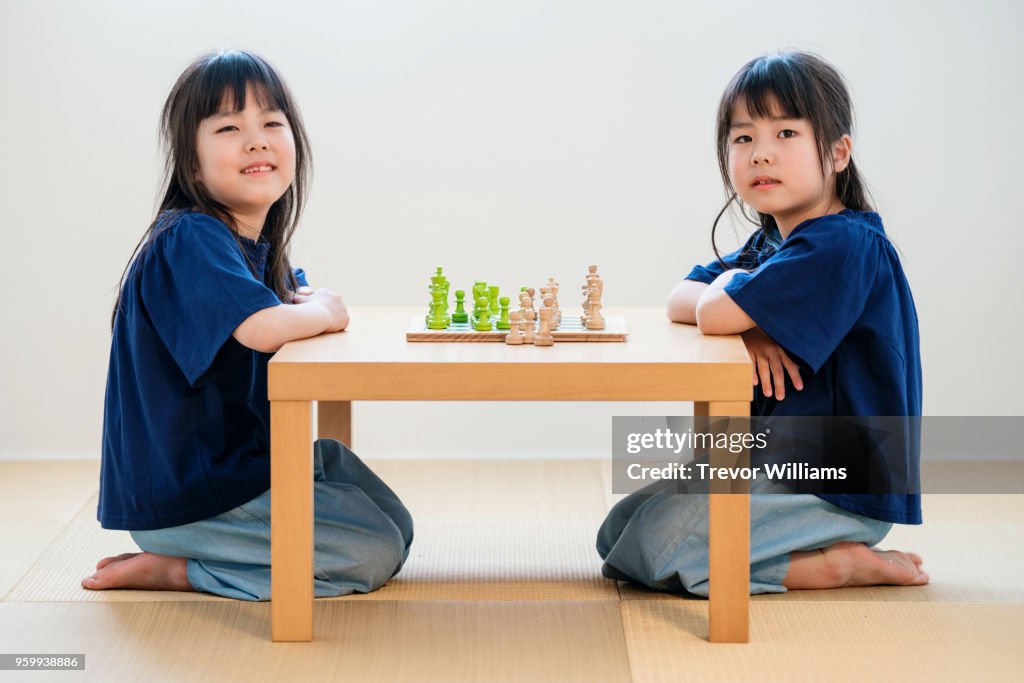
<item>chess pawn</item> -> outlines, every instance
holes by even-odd
[[[452,316],[452,321],[462,323],[468,322],[469,316],[465,309],[465,290],[456,290],[455,294],[456,302],[456,309]]]
[[[493,327],[489,314],[488,307],[488,301],[486,296],[482,296],[477,299],[476,309],[474,312],[475,321],[473,327],[477,331],[491,331]]]
[[[524,342],[524,337],[522,329],[522,315],[519,311],[515,311],[509,314],[511,328],[509,333],[505,338],[505,343],[509,345],[522,345]]]
[[[533,287],[529,287],[525,290],[529,296],[530,300],[530,306],[533,311],[535,319],[536,319],[537,310],[535,305],[536,299],[536,291]]]
[[[475,281],[472,290],[472,299],[475,306],[479,298],[482,296],[486,298],[488,295],[488,287],[486,281]],[[476,323],[475,319],[470,322]],[[476,315],[476,311],[474,311],[474,316]]]
[[[500,313],[498,319],[495,323],[495,328],[501,330],[508,330],[511,326],[509,314],[510,297],[504,296],[499,299],[498,304],[500,307]]]
[[[552,333],[554,318],[554,309],[552,305],[552,299],[548,297],[544,299],[544,306],[539,310],[540,321],[539,328],[536,334],[534,344],[538,346],[550,346],[554,344],[554,338]]]
[[[534,344],[536,335],[536,326],[535,328],[536,315],[532,308],[528,308],[521,312],[522,320],[521,324],[524,334],[524,344]]]
[[[525,314],[526,309],[532,309],[532,301],[528,293],[524,287],[519,294],[520,310]],[[524,318],[525,321],[525,315]]]
[[[540,293],[539,300],[541,303],[541,311],[546,304],[547,306],[546,301],[550,298],[550,294],[546,286],[539,287]],[[538,317],[539,320],[539,314]]]
[[[488,309],[485,296],[476,296],[473,298],[474,306],[469,321],[471,325],[475,327],[481,317],[489,320]]]

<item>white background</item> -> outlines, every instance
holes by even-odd
[[[811,49],[836,64],[850,84],[857,112],[855,153],[889,233],[900,249],[919,309],[927,415],[1022,415],[1020,270],[1024,252],[1018,205],[1024,163],[1022,5],[1011,2],[565,2],[198,2],[0,2],[0,229],[3,239],[3,333],[0,337],[0,457],[98,457],[113,287],[156,205],[161,163],[156,136],[158,114],[173,80],[194,57],[213,48],[251,48],[273,62],[292,87],[310,132],[316,165],[310,204],[293,245],[293,263],[306,267],[314,284],[340,290],[349,305],[422,305],[434,266],[443,264],[457,288],[479,278],[514,288],[554,275],[573,292],[588,263],[599,263],[605,280],[605,305],[659,305],[693,263],[710,261],[709,227],[724,198],[714,152],[714,110],[726,82],[749,58],[786,48]],[[612,414],[686,413],[688,405],[548,404],[356,404],[356,447],[364,455],[604,456],[609,452]],[[748,234],[739,223],[720,232],[723,251]]]

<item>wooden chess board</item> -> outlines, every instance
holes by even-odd
[[[413,319],[406,335],[407,342],[504,342],[508,330],[475,331],[470,323],[452,323],[448,329],[439,330],[427,329],[424,315],[419,315]],[[581,324],[579,316],[563,315],[561,325],[552,333],[556,342],[568,341],[579,342],[625,342],[628,332],[624,318],[617,316],[605,316],[605,330],[588,330]],[[492,316],[493,323],[498,317]]]

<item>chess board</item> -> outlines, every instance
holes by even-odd
[[[475,331],[470,322],[462,323],[453,322],[448,329],[439,330],[427,329],[424,315],[419,315],[413,319],[406,335],[407,342],[504,342],[508,330]],[[625,342],[628,332],[624,318],[617,316],[605,316],[605,330],[588,330],[580,323],[580,316],[563,315],[561,325],[552,333],[556,342],[570,341],[577,342]],[[498,317],[492,316],[492,324]]]

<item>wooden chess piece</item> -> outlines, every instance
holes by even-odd
[[[524,344],[534,344],[536,335],[536,317],[533,309],[527,308],[522,313],[523,319],[521,324],[524,334]]]
[[[558,299],[559,285],[552,275],[548,281],[548,288],[553,300],[553,306],[555,310],[554,325],[554,329],[558,329],[560,327],[562,316]]]
[[[508,335],[505,338],[505,343],[509,345],[522,345],[524,342],[524,336],[522,330],[522,314],[518,311],[514,311],[509,314],[511,328]]]
[[[590,271],[587,276],[588,282],[588,288],[587,319],[585,325],[586,329],[597,330],[605,329],[605,321],[601,313],[602,304],[601,299],[603,292],[603,281],[597,273],[597,265],[589,266]]]
[[[544,305],[539,312],[540,320],[539,329],[534,340],[534,344],[538,346],[550,346],[554,344],[554,338],[552,334],[554,318],[553,299],[549,296],[543,300]]]

